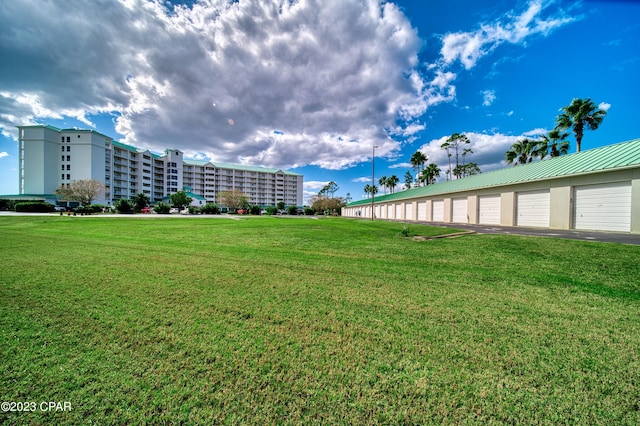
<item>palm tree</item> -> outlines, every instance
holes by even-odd
[[[386,194],[386,189],[388,184],[386,176],[382,176],[379,180],[378,182],[381,187],[383,188],[385,196]]]
[[[423,166],[428,160],[428,159],[422,152],[418,151],[417,151],[410,157],[410,162],[417,173],[418,176],[421,171]]]
[[[542,135],[539,144],[539,155],[542,160],[548,154],[551,158],[567,154],[569,149],[569,142],[565,140],[568,137],[569,133],[563,131],[558,128],[555,128],[547,133],[546,135]]]
[[[371,192],[371,186],[370,184],[366,184],[364,188],[364,190],[365,194],[369,195]]]
[[[386,183],[389,188],[391,193],[394,193],[394,189],[398,183],[399,182],[399,178],[395,175],[393,175],[388,178],[387,179]]]
[[[436,178],[440,176],[441,170],[435,163],[430,163],[423,171],[420,176],[420,180],[424,181],[427,185],[435,183]]]
[[[576,151],[580,153],[581,147],[581,143],[585,128],[589,130],[596,130],[602,122],[607,113],[606,111],[601,109],[592,102],[590,98],[580,99],[572,99],[571,105],[561,108],[562,113],[556,119],[558,129],[562,131],[572,129],[575,135],[576,143]]]
[[[525,164],[532,161],[537,155],[536,152],[536,146],[540,143],[537,141],[525,138],[514,143],[510,148],[505,154],[506,159],[508,164],[515,163],[514,165],[521,164]]]

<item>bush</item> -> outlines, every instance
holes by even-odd
[[[154,212],[158,214],[169,214],[170,210],[170,206],[166,203],[162,202],[158,202],[153,208]]]
[[[305,215],[309,215],[311,216],[315,214],[315,210],[314,209],[309,207],[305,207],[304,209],[304,213]]]
[[[260,206],[255,205],[250,207],[250,213],[253,215],[259,215],[261,214],[261,210]]]
[[[104,208],[107,208],[103,205],[97,204],[96,205],[82,206],[76,208],[75,212],[79,214],[87,214],[98,213],[102,212]]]
[[[14,211],[15,209],[16,202],[13,200],[4,199],[0,199],[0,210],[7,211]]]
[[[270,206],[265,209],[267,215],[273,215],[277,214],[278,209],[277,208],[273,206]]]
[[[200,212],[203,214],[220,214],[220,207],[215,203],[207,203],[201,207],[200,208]]]
[[[287,209],[287,214],[290,215],[296,215],[298,214],[298,210],[296,206],[289,206]]]
[[[99,213],[105,211],[108,207],[104,205],[100,204],[92,204],[88,207],[90,207],[93,213]]]
[[[201,209],[198,207],[189,205],[187,208],[189,214],[197,214],[201,213]]]
[[[34,202],[20,202],[15,205],[15,212],[25,212],[42,213],[55,212],[55,206],[49,203],[38,201]]]
[[[122,198],[116,202],[114,206],[117,212],[121,214],[129,214],[133,213],[133,206],[132,204],[129,200]]]

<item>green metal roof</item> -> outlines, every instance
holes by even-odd
[[[551,158],[528,164],[513,166],[456,180],[452,180],[381,196],[375,195],[375,202],[391,201],[467,191],[513,184],[553,179],[590,173],[601,172],[640,166],[640,138],[630,141],[584,151],[559,157]],[[372,203],[370,198],[348,203],[348,207]]]

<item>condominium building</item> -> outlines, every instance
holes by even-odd
[[[93,130],[79,129],[60,129],[46,125],[19,126],[19,194],[55,201],[55,192],[58,187],[67,185],[76,180],[93,179],[104,182],[106,189],[103,199],[95,200],[95,203],[110,204],[121,198],[131,198],[140,193],[144,193],[154,202],[161,201],[165,197],[185,188],[209,202],[217,202],[218,194],[223,191],[238,190],[246,194],[251,205],[274,206],[281,202],[288,206],[303,206],[303,176],[286,170],[186,159],[180,150],[167,148],[163,154],[155,153],[118,142],[107,136]]]

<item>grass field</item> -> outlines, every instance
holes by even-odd
[[[36,216],[0,218],[0,400],[5,401],[70,401],[71,411],[0,412],[0,424],[211,424],[215,423],[270,424],[416,424],[435,423],[640,424],[640,246],[500,235],[476,235],[419,242],[401,236],[403,224],[330,218],[162,219]],[[411,225],[411,234],[433,235],[452,231]]]

